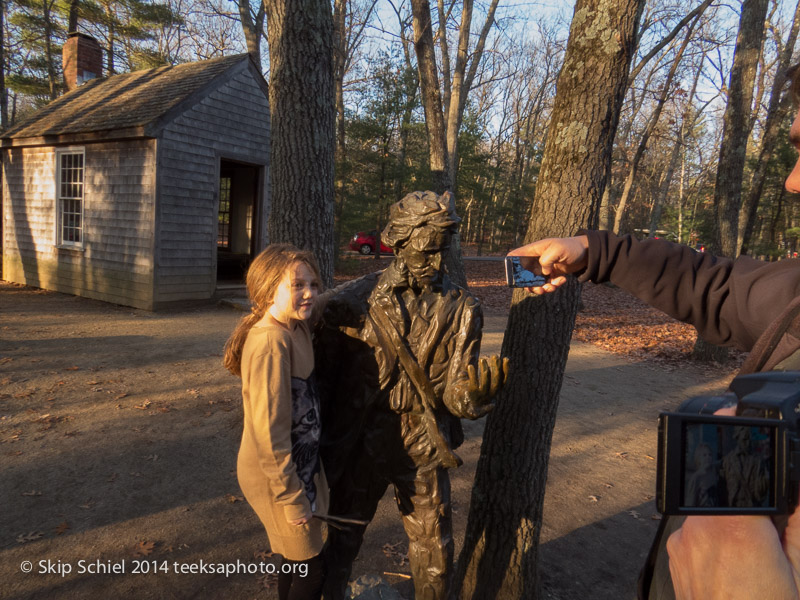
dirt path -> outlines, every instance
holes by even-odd
[[[234,472],[242,419],[238,380],[226,373],[220,363],[222,345],[240,314],[218,306],[157,314],[0,283],[0,452],[3,464],[0,491],[0,598],[276,598],[270,579],[257,574],[222,574],[208,571],[211,564],[266,571],[266,536],[251,510],[241,499]],[[553,598],[633,598],[633,582],[656,525],[652,500],[655,466],[655,418],[659,410],[676,406],[684,397],[724,385],[693,368],[667,372],[576,342],[571,351],[554,438],[546,502],[541,570],[548,595]],[[393,574],[409,572],[401,558],[406,541],[391,497],[386,494],[353,574],[379,573],[408,599],[412,596],[410,582]],[[460,453],[466,464],[453,473],[457,552],[465,529],[471,482],[479,450],[482,422],[467,424],[467,439]],[[499,351],[504,321],[502,314],[487,317],[485,352]],[[34,572],[21,572],[29,561]]]

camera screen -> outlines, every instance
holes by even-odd
[[[684,422],[683,426],[684,458],[682,499],[684,508],[765,508],[775,506],[775,488],[774,481],[777,431],[775,427],[710,423],[698,423]]]
[[[519,257],[515,256],[506,258],[507,282],[509,286],[518,287],[535,287],[543,285],[547,281],[545,277],[536,274],[522,267]]]

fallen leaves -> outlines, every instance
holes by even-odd
[[[150,541],[141,541],[134,547],[134,557],[142,557],[149,556],[153,551],[156,545],[156,542]]]
[[[588,498],[591,502],[595,503],[598,502],[601,497],[602,496],[596,495],[589,495]]]
[[[404,542],[401,541],[394,544],[386,543],[381,547],[384,555],[391,559],[396,566],[401,567],[408,564],[407,548]]]
[[[583,308],[577,315],[573,339],[590,343],[617,354],[625,355],[633,359],[659,363],[663,366],[674,367],[691,362],[691,355],[696,339],[696,331],[693,326],[680,322],[653,308],[621,289],[604,285],[585,284],[582,295]],[[744,358],[743,353],[735,353],[730,368],[734,371]]]
[[[65,521],[64,521],[58,525],[54,530],[55,535],[63,535],[66,531],[70,529],[70,528],[69,524]]]
[[[140,405],[134,405],[134,408],[141,410],[146,410],[151,406],[152,402],[148,399],[147,399]]]
[[[20,495],[24,496],[33,497],[38,496],[42,496],[42,492],[40,491],[32,490],[28,492],[24,492]]]
[[[226,494],[225,499],[230,503],[243,502],[244,500],[243,496],[236,496],[232,494]]]
[[[33,531],[26,534],[19,534],[16,538],[17,543],[23,544],[28,542],[37,540],[41,538],[44,534],[41,532]]]
[[[270,573],[262,576],[257,577],[260,586],[264,589],[272,590],[276,588],[278,583],[278,575],[274,573]]]
[[[254,552],[254,558],[259,560],[265,562],[271,559],[275,556],[271,551],[265,550]]]

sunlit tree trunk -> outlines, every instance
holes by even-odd
[[[714,195],[715,227],[712,250],[716,254],[735,258],[737,251],[739,214],[742,200],[742,184],[747,144],[753,123],[752,100],[757,67],[762,45],[768,0],[744,0],[730,78],[728,100],[723,120],[723,136],[720,150]]]
[[[501,353],[511,359],[511,375],[486,425],[471,501],[467,531],[456,574],[460,598],[537,598],[539,590],[536,567],[549,453],[562,379],[581,286],[573,279],[557,293],[544,298],[533,297],[518,289],[515,293]],[[645,0],[577,0],[564,62],[557,85],[557,93],[525,242],[545,237],[569,235],[596,221],[610,163],[612,147],[634,49],[637,27]]]
[[[781,94],[786,82],[785,74],[791,63],[794,49],[800,28],[800,2],[798,2],[795,9],[792,25],[779,59],[775,78],[772,85],[766,118],[755,170],[753,174],[748,193],[743,204],[739,222],[739,249],[741,253],[746,253],[749,248],[753,230],[753,225],[766,178],[768,163],[777,142],[781,123],[788,113],[791,106],[791,95],[787,92],[781,101]]]

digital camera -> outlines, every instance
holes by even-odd
[[[684,402],[678,412],[659,414],[656,506],[661,513],[687,515],[774,515],[790,513],[797,504],[800,479],[800,438],[798,431],[800,412],[800,371],[779,372],[775,371],[736,377],[725,395],[696,397]],[[712,414],[719,408],[736,405],[738,416],[716,416]]]
[[[509,287],[516,287],[525,288],[542,286],[547,282],[547,278],[541,275],[538,275],[522,267],[519,256],[505,256],[506,278],[506,282]]]

